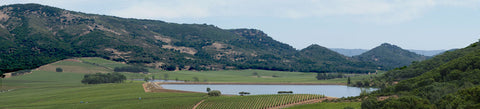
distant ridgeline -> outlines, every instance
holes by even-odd
[[[17,4],[0,7],[0,72],[10,72],[25,69],[31,69],[66,58],[77,57],[101,57],[106,59],[168,70],[206,70],[229,69],[258,69],[288,71],[315,72],[335,72],[360,73],[375,72],[376,68],[386,69],[393,68],[398,66],[388,66],[390,61],[383,62],[383,58],[376,62],[359,56],[359,59],[347,57],[320,46],[313,45],[302,50],[297,50],[289,45],[276,41],[260,30],[250,29],[239,29],[225,30],[212,25],[200,24],[179,24],[153,20],[128,19],[111,16],[88,14],[35,4]]]

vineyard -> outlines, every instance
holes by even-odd
[[[211,97],[207,99],[196,108],[200,109],[261,109],[274,107],[295,103],[297,103],[309,100],[324,98],[325,96],[321,95],[301,94],[281,94],[277,95],[263,95],[241,96],[227,96],[215,97]]]

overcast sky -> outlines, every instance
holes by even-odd
[[[0,5],[23,3],[37,3],[81,12],[108,15],[131,18],[163,20],[167,22],[182,23],[212,24],[224,29],[241,28],[249,28],[260,29],[276,40],[289,44],[298,49],[304,48],[312,44],[316,44],[330,48],[353,48],[370,49],[385,42],[397,45],[403,48],[410,49],[432,50],[441,49],[462,48],[480,39],[480,0],[1,0]]]

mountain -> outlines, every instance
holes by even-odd
[[[442,53],[446,51],[451,51],[449,50],[418,50],[408,49],[408,50],[416,53],[421,55],[428,56],[434,56]]]
[[[379,46],[372,49],[360,55],[352,57],[362,61],[367,61],[372,62],[378,65],[382,69],[386,70],[409,65],[413,62],[416,61],[421,61],[427,59],[427,57],[422,55],[416,54],[416,53],[405,50],[395,45],[387,44],[389,43],[384,43]]]
[[[369,50],[363,49],[352,49],[336,48],[329,48],[332,50],[343,55],[351,57],[354,56],[359,55]]]
[[[375,99],[367,99],[362,102],[362,108],[376,107],[377,108],[393,107],[402,108],[416,108],[423,107],[444,109],[445,108],[467,108],[471,109],[480,107],[479,95],[480,89],[480,42],[476,42],[464,48],[446,52],[424,61],[415,63],[409,66],[389,71],[379,78],[376,78],[374,83],[380,83],[375,86],[381,86],[382,83],[395,83],[392,81],[399,81],[398,84],[383,88],[380,90],[372,93],[371,96],[385,96],[398,95],[400,98],[392,98],[388,100],[378,101]]]
[[[356,72],[354,71],[348,71],[351,70],[355,70],[357,66],[358,67],[363,68],[363,70],[374,69],[376,69],[374,64],[372,63],[365,62],[359,61],[350,57],[344,56],[340,54],[325,47],[323,47],[319,45],[313,44],[299,51],[299,57],[303,57],[302,63],[311,63],[308,65],[315,65],[322,66],[317,70],[322,71],[319,69],[329,69],[329,71],[350,72]]]
[[[350,56],[350,57],[359,55],[368,51],[367,49],[352,49],[336,48],[329,48],[332,50],[346,56]],[[442,53],[446,51],[451,51],[449,50],[421,50],[407,49],[407,50],[421,55],[428,56],[434,56]]]
[[[329,64],[316,64],[302,63],[306,61],[330,63],[330,57],[336,59],[343,56],[338,54],[322,55],[306,57],[301,57],[307,55],[296,50],[289,45],[276,41],[260,30],[250,29],[238,29],[224,30],[213,25],[199,24],[178,24],[155,20],[133,19],[122,18],[111,16],[89,14],[36,4],[14,4],[0,7],[0,51],[0,71],[8,72],[35,68],[45,64],[72,57],[100,57],[111,60],[169,70],[175,69],[196,70],[239,69],[258,69],[292,71],[319,72],[345,71],[360,72],[370,72],[376,70],[365,66],[354,64],[355,62],[348,60],[333,65],[346,69],[325,69]]]

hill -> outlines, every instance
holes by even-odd
[[[383,81],[378,83],[393,83],[390,81],[401,80],[398,84],[384,88],[372,94],[372,96],[401,95],[399,99],[393,99],[382,101],[378,101],[374,99],[371,99],[364,101],[365,108],[372,107],[399,107],[412,106],[406,108],[413,108],[416,106],[420,107],[441,108],[479,108],[480,105],[478,93],[480,92],[480,46],[478,46],[479,42],[477,42],[465,48],[447,52],[422,62],[415,63],[408,67],[393,70],[388,72],[383,76],[376,80]],[[418,104],[411,104],[414,102]]]
[[[433,56],[438,55],[445,52],[446,51],[452,51],[450,50],[420,50],[408,49],[409,51],[414,52],[421,55],[428,56]]]
[[[352,49],[336,48],[329,48],[332,50],[343,55],[351,57],[359,55],[368,51],[367,49]],[[446,51],[452,51],[450,50],[419,50],[409,49],[407,50],[421,55],[428,56],[434,56],[442,53]]]
[[[25,69],[31,69],[63,59],[74,57],[99,57],[120,62],[148,66],[153,68],[169,70],[206,70],[229,69],[257,69],[291,71],[317,71],[323,66],[317,65],[309,65],[299,61],[306,59],[296,55],[300,52],[289,45],[276,41],[260,30],[250,29],[240,29],[224,30],[213,25],[199,24],[178,24],[155,20],[131,19],[77,12],[35,4],[14,4],[0,7],[0,48],[0,72],[10,72]],[[362,66],[351,65],[347,60],[341,64],[350,71],[359,72],[371,72],[375,69],[366,69]],[[332,70],[321,70],[326,73]]]
[[[354,70],[353,66],[354,66],[366,69],[364,70],[371,69],[375,69],[375,65],[371,63],[366,62],[362,62],[352,58],[344,56],[327,48],[315,44],[307,47],[299,51],[299,57],[302,57],[301,63],[307,63],[310,65],[317,65],[322,67],[317,67],[319,72],[323,70],[328,69],[329,71],[348,72],[356,72],[354,71],[348,71],[350,70]],[[315,66],[310,66],[313,67]]]
[[[399,67],[410,65],[412,62],[417,61],[421,61],[427,59],[428,57],[411,52],[407,50],[405,50],[397,46],[386,43],[384,43],[379,46],[372,49],[360,55],[352,57],[359,60],[364,61],[372,62],[378,65],[382,69],[387,70]]]

